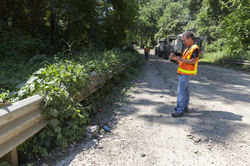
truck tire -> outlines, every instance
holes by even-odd
[[[161,57],[163,56],[163,52],[161,51],[160,50],[158,56]]]
[[[169,59],[170,53],[171,53],[170,48],[171,47],[167,46],[163,48],[165,49],[164,50],[163,59]]]
[[[161,47],[157,47],[157,54],[159,57],[160,48]]]
[[[155,47],[155,55],[158,55],[158,49],[159,48]]]

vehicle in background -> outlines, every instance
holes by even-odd
[[[163,39],[157,39],[157,45],[155,47],[155,55],[159,55],[160,45],[161,44]]]
[[[166,37],[168,38],[163,39],[162,43],[159,50],[159,56],[161,56],[165,59],[167,59],[172,62],[176,62],[174,60],[170,58],[170,54],[172,53],[176,56],[182,56],[183,53],[186,48],[187,48],[183,42],[181,38],[182,36],[182,34],[178,35],[170,35]],[[204,54],[205,52],[206,41],[207,37],[205,36],[195,36],[194,39],[195,37],[194,43],[198,45],[200,49],[200,55]]]
[[[159,43],[158,52],[158,56],[160,57],[164,57],[166,49],[169,44],[168,43],[167,38],[166,38],[162,40],[163,41]]]
[[[184,51],[187,47],[184,43],[183,45],[182,37],[182,34],[178,35],[171,35],[167,36],[167,41],[169,45],[170,48],[170,53],[168,52],[167,51],[167,55],[165,55],[166,58],[167,56],[169,60],[174,62],[175,61],[170,58],[170,54],[171,53],[175,54],[177,56],[182,56],[182,55]],[[194,39],[194,43],[197,44],[200,49],[200,55],[204,54],[205,52],[206,41],[207,37],[205,36],[195,36]]]

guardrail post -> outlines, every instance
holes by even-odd
[[[9,163],[13,165],[11,166],[17,166],[18,164],[18,160],[17,149],[15,148],[12,150],[4,156],[2,158],[3,160],[8,162]]]

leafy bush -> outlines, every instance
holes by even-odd
[[[127,42],[125,42],[121,43],[121,45],[119,47],[120,50],[124,52],[130,52],[135,53],[136,51],[133,46],[133,45]],[[114,50],[116,50],[115,48]]]
[[[2,159],[0,159],[0,166],[13,166],[6,161],[2,161]]]
[[[7,90],[12,91],[16,90],[16,86],[21,82],[26,81],[29,75],[30,75],[37,70],[42,67],[46,64],[41,63],[45,61],[49,63],[53,63],[54,59],[54,57],[49,57],[43,54],[44,55],[37,55],[32,58],[28,61],[29,63],[26,62],[22,57],[18,56],[13,56],[9,57],[1,58],[0,65],[1,65],[0,72],[0,88],[1,86],[0,92]]]
[[[84,106],[75,100],[76,96],[81,93],[84,88],[86,93],[90,84],[90,73],[95,71],[98,75],[102,75],[101,85],[109,78],[109,73],[111,72],[115,75],[120,74],[120,64],[129,63],[131,68],[137,67],[141,65],[141,57],[136,51],[130,52],[125,52],[126,48],[122,51],[118,49],[111,51],[106,51],[103,53],[86,49],[82,52],[76,54],[63,59],[59,58],[56,58],[52,64],[48,64],[36,72],[30,77],[28,82],[25,84],[10,97],[11,101],[15,102],[36,94],[40,94],[44,98],[42,115],[48,120],[47,126],[41,131],[19,146],[17,150],[29,153],[31,156],[42,155],[47,155],[52,148],[56,146],[62,149],[67,148],[67,143],[82,139],[85,133],[84,128],[90,121],[90,115],[97,111],[93,103]],[[30,64],[36,64],[41,62],[44,56],[36,56],[30,60]],[[58,57],[63,57],[60,53]],[[33,154],[29,152],[35,152]]]
[[[10,91],[3,91],[0,95],[0,103],[4,103],[10,99],[9,92]]]
[[[224,43],[225,39],[221,38],[217,40],[212,42],[212,43],[206,45],[206,50],[204,51],[209,52],[220,52],[225,51],[225,41]]]
[[[19,56],[26,61],[34,55],[38,53],[44,46],[40,40],[33,38],[29,35],[26,35],[26,36],[22,34],[18,31],[16,30],[12,30],[14,31],[5,31],[2,33],[0,33],[0,38],[1,42],[0,47],[0,54],[4,57]]]

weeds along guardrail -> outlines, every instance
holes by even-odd
[[[47,121],[41,116],[42,110],[41,104],[43,100],[42,96],[36,95],[23,100],[18,102],[2,108],[0,110],[0,158],[4,158],[7,161],[13,165],[18,165],[17,151],[16,147],[25,141],[46,126]],[[81,94],[74,98],[79,102],[83,100],[87,97],[92,94],[97,90],[96,86],[100,84],[101,76],[97,74],[93,72],[91,74],[91,84],[88,88],[88,92],[83,90]],[[120,66],[121,71],[125,70],[129,65],[128,63]],[[109,79],[113,78],[113,74],[111,71],[109,74]]]
[[[243,60],[229,59],[224,59],[223,61],[227,63],[231,63],[243,65],[249,65],[250,67],[250,61]]]

